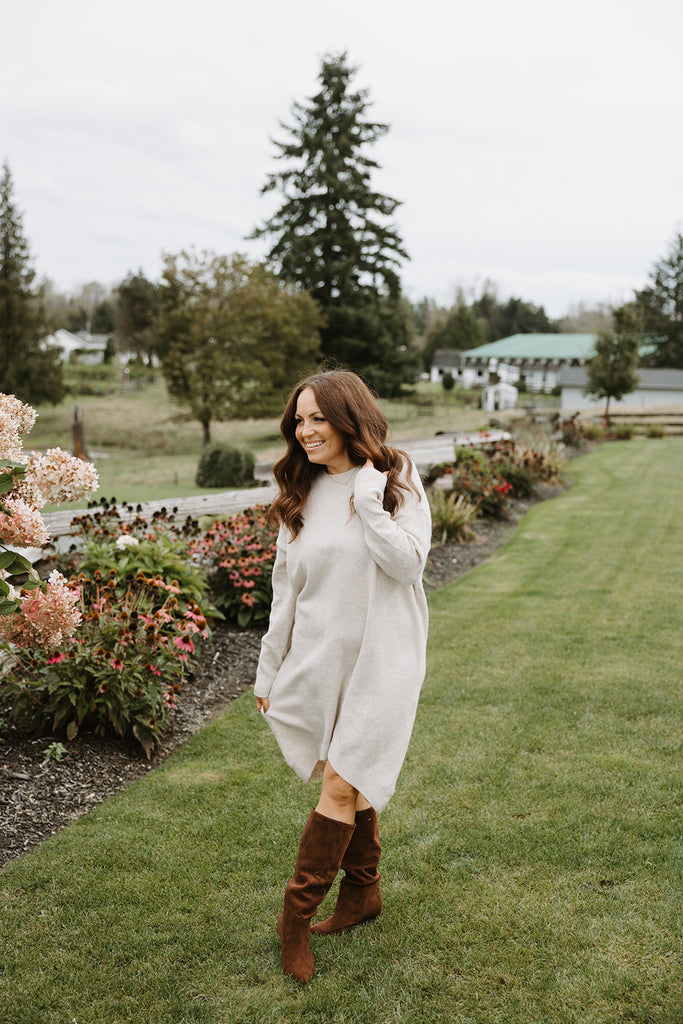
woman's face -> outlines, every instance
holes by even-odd
[[[328,422],[320,411],[314,391],[310,388],[305,388],[298,397],[296,408],[296,438],[304,449],[310,462],[327,467],[328,472],[333,474],[342,473],[354,467],[348,456],[345,443],[340,433]]]

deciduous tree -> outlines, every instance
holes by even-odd
[[[284,201],[253,237],[272,237],[274,241],[267,258],[283,279],[305,290],[320,304],[325,320],[320,336],[323,354],[368,377],[383,393],[399,390],[401,381],[412,376],[416,360],[410,349],[411,319],[407,305],[402,302],[398,268],[407,255],[395,226],[389,221],[400,203],[374,189],[370,176],[380,165],[367,154],[367,149],[385,135],[389,126],[368,119],[368,91],[352,89],[351,81],[356,72],[343,54],[324,57],[319,75],[320,90],[304,104],[297,102],[292,107],[293,125],[280,125],[289,134],[289,141],[275,143],[282,168],[270,174],[262,192],[281,191]]]
[[[22,401],[37,404],[43,402],[58,403],[64,395],[59,350],[45,344],[47,328],[40,289],[34,286],[35,272],[32,266],[29,246],[23,232],[22,218],[14,203],[12,175],[6,162],[0,180],[0,392],[13,394]]]
[[[154,325],[158,307],[157,286],[144,275],[141,270],[127,276],[115,290],[114,336],[117,349],[121,352],[134,353],[140,360],[144,360],[151,364],[154,346]]]
[[[586,365],[588,376],[586,394],[598,399],[606,398],[604,417],[606,427],[609,427],[609,407],[611,399],[618,401],[625,395],[633,391],[638,385],[638,376],[636,372],[639,350],[642,340],[642,323],[638,311],[632,306],[625,306],[613,311],[613,331],[599,333],[595,346],[596,354]]]
[[[243,256],[220,256],[210,253],[183,252],[166,256],[158,294],[159,308],[154,329],[154,339],[170,395],[202,424],[204,445],[209,443],[211,421],[279,414],[289,389],[300,378],[314,369],[319,359],[319,331],[321,320],[319,309],[309,295],[280,281],[262,266],[250,264]]]

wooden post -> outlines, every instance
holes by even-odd
[[[81,460],[88,461],[88,455],[84,438],[84,425],[82,408],[79,406],[75,406],[73,416],[72,425],[73,447],[73,455]]]

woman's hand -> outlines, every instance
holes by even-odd
[[[257,711],[264,714],[269,710],[269,700],[266,698],[255,697],[256,701]]]
[[[364,464],[363,468],[376,468],[371,458],[367,458]],[[384,477],[388,477],[389,472],[388,470],[383,472]]]

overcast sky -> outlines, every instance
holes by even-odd
[[[458,286],[479,289],[486,278],[496,282],[501,298],[518,295],[558,318],[574,303],[619,302],[629,298],[683,227],[683,3],[679,0],[477,0],[350,0],[334,4],[319,0],[109,0],[23,0],[2,5],[0,75],[0,159],[9,161],[36,269],[68,292],[93,279],[112,285],[137,268],[156,279],[163,253],[193,247],[262,258],[266,242],[245,242],[245,237],[273,206],[259,191],[274,164],[271,138],[284,138],[278,122],[291,123],[291,103],[314,95],[321,56],[345,49],[359,70],[354,85],[370,89],[371,118],[388,123],[391,131],[371,152],[383,167],[374,180],[379,188],[403,202],[394,219],[411,258],[402,271],[404,290],[412,301],[426,295],[449,305]]]

